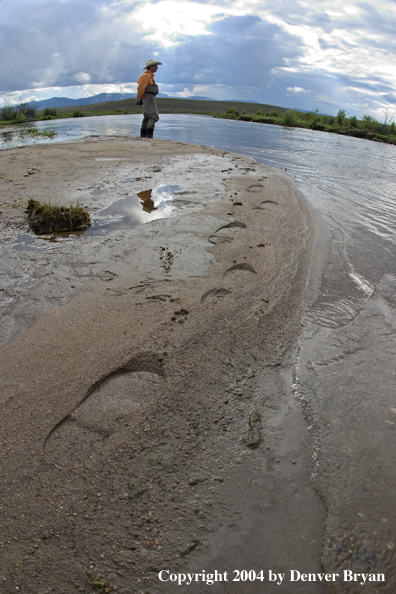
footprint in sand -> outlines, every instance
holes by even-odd
[[[245,222],[235,221],[231,221],[231,222],[223,226],[216,230],[215,234],[211,235],[208,239],[209,242],[213,244],[229,242],[233,241],[234,237],[229,232],[230,229],[247,229]]]
[[[125,366],[116,370],[93,385],[79,405],[66,416],[55,426],[47,437],[44,444],[44,453],[47,461],[60,465],[77,463],[86,460],[103,442],[111,437],[116,432],[132,423],[140,409],[158,397],[163,385],[164,376],[161,356],[155,354],[147,353],[131,359]]]
[[[225,273],[225,275],[227,275],[231,273],[242,271],[251,272],[249,273],[257,274],[254,268],[250,264],[246,263],[238,263],[229,268]]]
[[[260,205],[253,208],[253,210],[266,210],[265,206],[270,204],[273,205],[278,205],[278,203],[272,200],[266,200],[261,202],[260,201]]]
[[[201,302],[203,303],[207,301],[214,302],[212,301],[217,301],[218,299],[222,299],[228,295],[231,294],[231,291],[224,288],[215,288],[206,292],[201,298]]]

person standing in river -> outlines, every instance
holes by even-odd
[[[138,79],[137,100],[137,105],[144,105],[144,115],[140,133],[140,137],[153,138],[155,124],[159,119],[156,97],[159,91],[157,85],[154,80],[154,74],[158,69],[158,65],[161,65],[161,62],[151,59],[146,62],[145,71]]]

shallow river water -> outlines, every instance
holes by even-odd
[[[315,444],[312,467],[313,484],[327,506],[327,520],[323,560],[326,569],[385,573],[387,586],[367,583],[363,592],[396,592],[396,508],[393,501],[396,488],[396,256],[396,147],[321,132],[215,119],[202,116],[163,115],[156,129],[156,136],[165,139],[208,145],[250,156],[265,164],[282,170],[293,179],[306,197],[319,212],[321,218],[305,311],[291,381],[295,395],[303,407]],[[94,134],[138,136],[141,115],[124,115],[36,123],[37,128],[55,130],[59,135],[52,142],[75,139]],[[33,142],[20,138],[13,132],[0,134],[0,149]],[[359,583],[349,583],[347,592],[363,591]]]

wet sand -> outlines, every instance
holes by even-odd
[[[319,572],[325,511],[310,482],[312,445],[306,423],[289,387],[293,350],[299,330],[314,235],[313,215],[289,178],[248,158],[211,148],[157,140],[91,138],[80,142],[8,150],[0,153],[0,196],[3,224],[1,237],[4,263],[4,345],[1,351],[1,570],[2,592],[74,592],[79,591],[172,592],[175,583],[159,581],[157,572],[228,571],[229,581],[210,586],[210,592],[327,592],[323,583],[284,582],[281,587],[267,581],[232,582],[233,570],[282,571]],[[103,236],[81,237],[54,243],[34,238],[20,250],[10,245],[23,219],[23,207],[30,197],[67,205],[76,199],[96,213],[128,193],[136,193],[170,184],[181,187],[175,197],[181,214]],[[201,581],[189,586],[192,592],[208,592],[208,586]]]

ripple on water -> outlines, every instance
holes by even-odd
[[[356,316],[360,308],[359,303],[345,298],[332,302],[326,302],[318,303],[305,314],[303,321],[313,323],[319,326],[330,328],[335,328],[340,327],[352,321]]]
[[[316,434],[316,448],[313,460],[313,478],[315,486],[327,504],[328,512],[323,560],[326,570],[351,569],[356,572],[386,572],[387,589],[396,584],[394,559],[396,512],[393,501],[396,488],[396,403],[394,362],[396,358],[396,318],[395,301],[396,276],[389,274],[382,278],[370,299],[361,292],[361,299],[353,302],[339,300],[331,307],[319,307],[316,303],[305,316],[298,368],[298,395],[306,404],[305,411]],[[361,586],[350,584],[348,591],[354,594]]]

